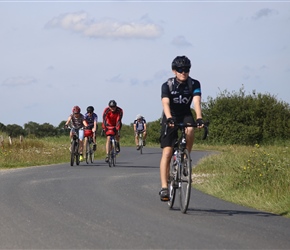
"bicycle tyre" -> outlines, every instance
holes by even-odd
[[[109,167],[112,167],[112,158],[111,160],[112,154],[112,143],[110,140],[109,151],[108,155],[109,159],[108,162]]]
[[[169,198],[168,205],[170,210],[173,206],[175,201],[176,192],[176,188],[177,188],[174,184],[176,180],[175,181],[174,173],[173,156],[170,164],[170,171],[169,176],[170,174],[168,181]]]
[[[185,149],[184,152],[184,159],[181,164],[181,169],[180,173],[181,173],[180,177],[180,181],[181,181],[179,190],[180,202],[180,209],[182,213],[186,213],[189,204],[191,192],[191,186],[192,178],[191,176],[192,172],[190,155],[187,149]]]
[[[113,143],[112,148],[112,164],[115,168],[116,164],[116,143],[117,142]]]
[[[93,163],[94,161],[94,152],[92,148],[90,148],[90,162]]]
[[[73,141],[71,142],[70,151],[70,165],[73,166],[74,165],[75,153],[75,142]]]
[[[76,165],[79,165],[80,164],[80,160],[79,147],[79,141],[76,142],[75,151]]]
[[[143,155],[143,141],[142,137],[139,137],[139,143],[140,151],[139,149],[141,155],[142,153]]]

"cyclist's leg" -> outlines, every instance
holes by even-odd
[[[169,175],[169,171],[170,163],[173,151],[173,147],[175,142],[178,135],[177,130],[174,128],[167,127],[167,131],[166,136],[164,135],[166,126],[164,125],[163,124],[161,132],[160,143],[162,150],[162,154],[160,162],[160,174],[161,186],[160,197],[162,201],[167,201],[169,198],[168,188],[167,183]],[[167,195],[165,191],[165,189],[166,187],[167,191]]]
[[[146,129],[143,133],[143,140],[146,140],[147,134]]]
[[[93,142],[93,150],[96,151],[96,132],[93,132],[93,138],[92,136]]]
[[[191,152],[194,141],[194,128],[192,127],[187,127],[185,131],[186,133],[186,147],[189,153],[190,152]],[[188,115],[190,116],[185,116],[183,122],[184,124],[188,123],[193,124],[194,122],[194,120],[192,115]]]
[[[138,136],[138,132],[135,132],[134,130],[134,136],[136,147],[138,150],[139,148],[139,142],[138,139],[139,141]]]
[[[116,152],[119,153],[120,151],[120,131],[115,134],[116,146]]]
[[[80,160],[83,160],[83,143],[84,135],[84,131],[83,129],[79,129],[79,146]]]
[[[110,135],[106,135],[106,156],[105,161],[108,162],[109,160],[110,145]]]
[[[166,146],[168,147],[164,147],[162,151],[162,155],[160,163],[160,173],[161,187],[163,188],[167,188],[167,184],[169,172],[169,166],[172,155],[173,149],[172,147]]]

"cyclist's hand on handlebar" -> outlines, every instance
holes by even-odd
[[[68,125],[65,124],[64,127],[64,129],[68,129]]]
[[[173,126],[174,126],[174,122],[175,122],[173,118],[171,117],[166,120],[166,125],[167,123],[170,127]]]
[[[204,122],[202,118],[198,118],[197,120],[196,118],[196,123],[198,128],[200,128],[204,126]]]

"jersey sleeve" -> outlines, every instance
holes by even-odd
[[[201,85],[199,81],[194,79],[193,80],[193,91],[192,89],[193,96],[201,96]]]
[[[166,82],[162,84],[161,89],[161,99],[165,97],[171,98],[170,97],[170,92],[169,87],[167,83],[168,82]]]

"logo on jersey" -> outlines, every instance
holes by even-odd
[[[175,103],[182,104],[186,104],[190,103],[192,97],[191,96],[189,97],[182,97],[182,95],[181,95],[178,97],[173,98],[173,102]]]

